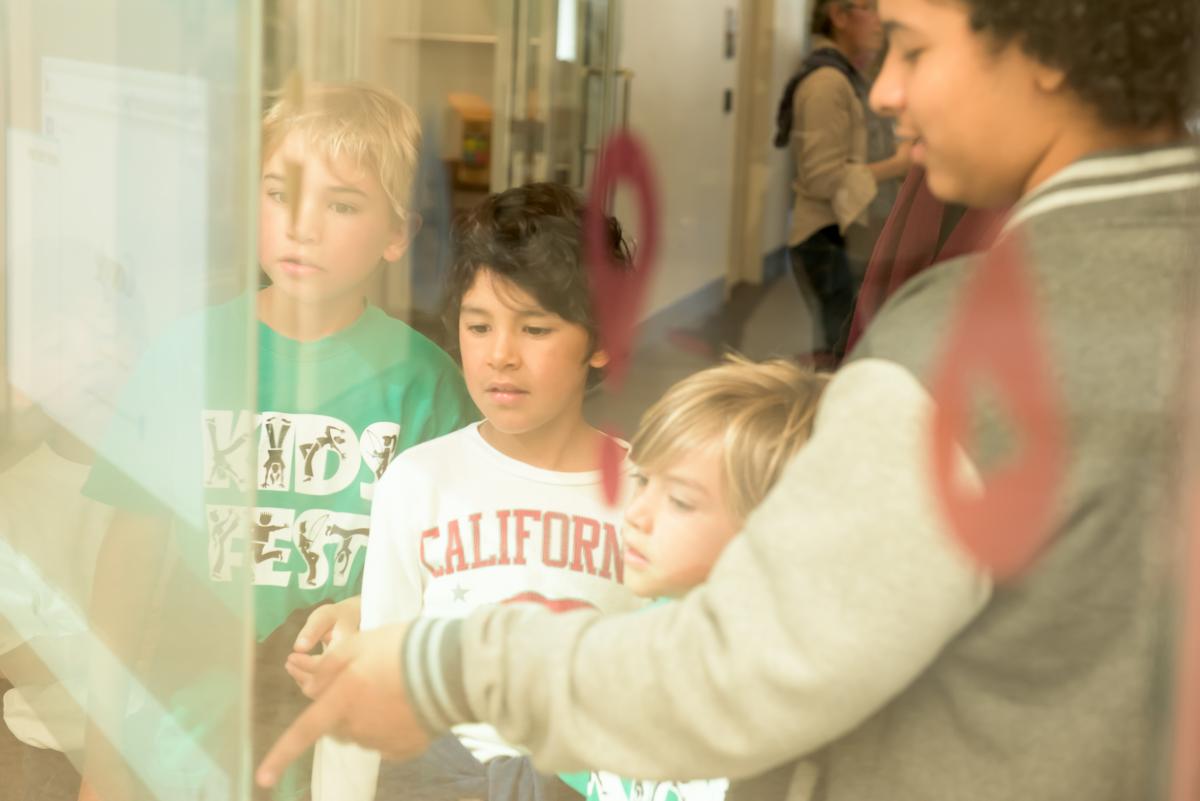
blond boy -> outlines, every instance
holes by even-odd
[[[404,104],[386,92],[362,84],[310,85],[300,97],[279,100],[264,116],[257,260],[270,285],[180,321],[142,356],[84,492],[119,509],[98,561],[109,583],[98,588],[94,623],[127,664],[140,645],[149,589],[167,566],[144,557],[138,570],[104,570],[106,556],[119,568],[123,554],[160,552],[169,532],[176,534],[180,556],[168,580],[197,583],[180,609],[168,609],[155,675],[171,675],[167,711],[188,730],[227,736],[220,721],[235,698],[214,676],[238,670],[236,646],[223,656],[195,644],[236,643],[239,633],[228,610],[247,581],[252,582],[256,657],[254,712],[256,746],[268,743],[270,734],[302,700],[282,667],[296,630],[315,606],[358,594],[365,560],[370,507],[376,483],[393,458],[407,447],[459,428],[475,415],[458,370],[448,355],[406,325],[365,302],[366,290],[383,265],[403,257],[413,228],[407,205],[420,136],[416,118]],[[132,727],[136,739],[121,746],[156,766],[141,779],[172,798],[190,788],[188,749],[162,737],[162,721]],[[307,791],[308,775],[301,769],[279,797],[302,797]],[[104,782],[96,768],[88,776]]]
[[[723,549],[776,482],[785,464],[810,435],[817,403],[828,377],[781,360],[758,364],[734,358],[726,363],[694,374],[675,384],[645,413],[632,443],[632,458],[639,471],[635,477],[635,495],[625,511],[624,541],[627,585],[643,597],[679,597],[704,580]]]
[[[756,363],[733,357],[727,363],[695,373],[674,385],[645,413],[632,443],[631,457],[636,465],[634,494],[624,513],[623,537],[626,585],[643,598],[675,599],[704,581],[727,544],[741,529],[746,518],[774,486],[786,464],[810,436],[818,401],[829,377],[783,361]],[[723,799],[770,797],[772,775],[730,786],[725,780],[682,782],[635,781],[604,772],[564,774],[562,779],[593,801],[622,801],[633,798],[653,798],[668,801],[719,801]]]

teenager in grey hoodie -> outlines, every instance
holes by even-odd
[[[675,604],[634,616],[556,615],[514,608],[481,611],[461,621],[429,619],[350,640],[317,663],[308,691],[319,700],[281,741],[258,775],[268,782],[287,757],[326,728],[398,755],[421,750],[430,734],[469,719],[492,722],[508,741],[525,744],[544,771],[594,766],[644,777],[746,776],[806,755],[788,797],[843,801],[1127,800],[1155,798],[1166,763],[1172,684],[1172,520],[1187,301],[1200,264],[1193,240],[1200,208],[1200,161],[1185,137],[1197,16],[1196,0],[880,0],[891,51],[871,95],[876,110],[895,116],[938,198],[978,207],[1014,206],[993,254],[948,262],[914,280],[889,302],[825,394],[812,437],[700,587]],[[959,406],[947,353],[963,367],[988,348],[1004,350],[1000,400],[956,426],[941,426]],[[1020,573],[963,536],[990,524],[1003,547],[1044,538]],[[1025,465],[1009,503],[996,507],[1006,455]],[[1014,396],[1018,419],[1032,421],[1033,438],[1012,437],[1002,410]],[[991,502],[992,508],[964,529],[943,512]],[[952,478],[960,504],[945,505],[937,477]]]

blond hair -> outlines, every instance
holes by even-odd
[[[406,218],[421,138],[419,121],[408,105],[389,92],[365,83],[309,83],[304,86],[299,99],[284,91],[265,114],[262,123],[262,160],[269,159],[290,133],[299,132],[331,162],[347,158],[359,168],[378,177],[394,213],[402,220]]]
[[[777,481],[785,465],[810,436],[818,402],[829,377],[781,360],[757,363],[738,357],[730,357],[726,363],[695,373],[672,386],[644,415],[631,444],[631,459],[643,469],[662,469],[686,459],[690,453],[715,445],[722,447],[724,492],[731,511],[742,521],[760,503]]]

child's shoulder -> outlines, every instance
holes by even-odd
[[[189,309],[149,330],[141,346],[140,359],[143,363],[157,363],[163,366],[171,365],[182,373],[196,373],[195,367],[207,356],[219,355],[226,359],[232,354],[243,354],[252,340],[254,320],[249,312],[246,297],[240,296],[230,300]]]
[[[470,464],[469,458],[474,447],[472,440],[478,436],[475,431],[477,423],[472,423],[459,429],[412,446],[399,453],[392,461],[382,480],[387,481],[394,474],[417,474],[450,478],[461,475],[465,464]]]
[[[391,316],[376,306],[367,306],[360,325],[355,326],[353,337],[365,352],[394,365],[401,365],[414,369],[426,369],[437,372],[449,369],[458,372],[457,366],[448,353],[430,339],[400,319]]]

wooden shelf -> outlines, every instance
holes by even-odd
[[[388,40],[395,42],[486,45],[495,45],[498,41],[497,36],[485,34],[440,34],[436,33],[428,34],[401,33],[389,35]],[[538,47],[542,44],[539,38],[534,37],[528,40],[529,46]]]
[[[417,34],[407,33],[389,35],[389,40],[397,42],[404,42],[454,44],[489,45],[494,45],[498,42],[496,35],[478,34],[448,34],[426,33]]]

